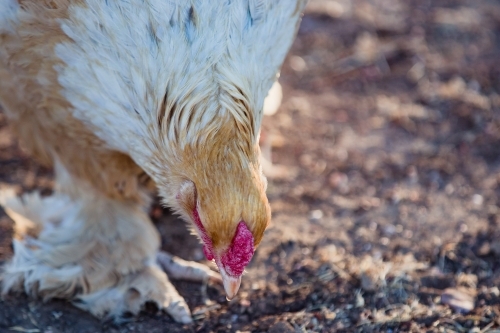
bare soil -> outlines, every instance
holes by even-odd
[[[41,302],[22,296],[11,296],[0,302],[0,332],[82,333],[87,332],[443,332],[500,332],[500,116],[500,3],[494,0],[312,0],[308,6],[296,41],[284,65],[280,80],[284,91],[284,101],[279,111],[264,122],[265,144],[272,146],[272,159],[278,171],[269,184],[268,194],[273,210],[273,221],[244,278],[239,296],[227,303],[221,286],[174,282],[193,310],[195,324],[186,326],[174,323],[169,316],[149,308],[140,316],[120,325],[102,322],[62,301]],[[4,119],[0,117],[0,181],[23,191],[39,190],[51,192],[52,172],[38,165],[20,150]],[[203,261],[201,247],[182,222],[156,205],[151,213],[163,237],[164,249],[186,259]],[[12,222],[3,214],[0,220],[0,261],[11,257]]]

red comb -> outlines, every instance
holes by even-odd
[[[221,262],[229,275],[240,276],[250,261],[254,253],[254,241],[252,233],[248,228],[244,221],[240,221],[237,227],[235,235],[229,248],[223,255],[221,259]]]

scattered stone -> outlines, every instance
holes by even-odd
[[[294,71],[299,72],[304,71],[307,67],[307,65],[303,58],[299,56],[291,56],[290,59],[290,66]]]
[[[316,221],[321,219],[324,215],[324,212],[323,214],[322,210],[317,209],[310,212],[310,219]]]
[[[478,194],[474,194],[472,197],[472,201],[475,206],[482,206],[484,201],[484,199],[482,195]]]
[[[331,321],[335,319],[336,318],[336,314],[335,312],[325,308],[322,312],[325,319]]]
[[[449,306],[455,311],[461,313],[468,313],[474,309],[475,297],[474,293],[467,289],[463,288],[447,288],[441,296],[441,303]]]

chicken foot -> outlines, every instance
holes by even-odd
[[[199,281],[207,279],[217,281],[220,277],[203,265],[189,262],[161,253],[156,257],[159,246],[159,235],[142,207],[123,203],[106,197],[87,188],[71,195],[56,191],[50,197],[42,197],[36,192],[18,197],[13,193],[0,192],[0,202],[15,223],[14,256],[3,268],[0,281],[3,293],[20,292],[47,300],[54,298],[63,298],[73,301],[74,305],[100,318],[122,321],[124,313],[138,314],[146,302],[152,302],[179,322],[188,323],[193,322],[188,305],[172,284],[162,268],[173,277]]]
[[[191,261],[187,261],[162,251],[157,254],[157,262],[161,268],[165,271],[170,278],[174,279],[191,281],[196,282],[205,282],[209,281],[217,283],[222,283],[221,275],[213,271],[208,266]]]

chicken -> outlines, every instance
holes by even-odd
[[[15,223],[14,257],[3,269],[2,292],[25,292],[33,297],[70,299],[79,307],[99,317],[119,318],[124,312],[138,313],[146,301],[152,301],[180,322],[192,322],[189,308],[167,277],[193,280],[218,279],[218,275],[203,265],[184,261],[161,252],[159,235],[146,214],[151,195],[144,176],[151,178],[164,203],[183,217],[199,235],[206,258],[216,263],[228,298],[236,296],[243,273],[270,222],[270,208],[265,193],[267,183],[260,166],[258,140],[264,100],[277,75],[296,32],[305,0],[246,0],[224,1],[200,0],[1,0],[0,5],[0,102],[24,148],[46,165],[53,166],[55,171],[55,191],[49,198],[33,193],[17,198],[4,192],[1,201]]]

